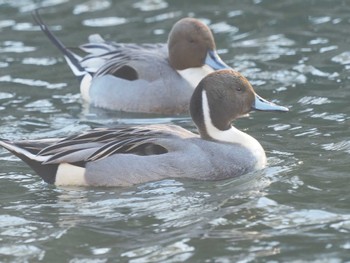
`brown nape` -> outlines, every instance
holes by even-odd
[[[138,79],[138,75],[135,69],[129,66],[126,65],[119,68],[115,71],[114,71],[112,75],[116,77],[132,81]]]
[[[168,41],[169,61],[172,67],[178,70],[182,70],[187,68],[196,67],[200,67],[204,65],[205,59],[209,50],[215,50],[215,42],[212,34],[209,28],[203,23],[196,19],[192,18],[184,18],[179,21],[175,24],[170,32]]]

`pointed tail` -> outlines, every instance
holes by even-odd
[[[34,143],[29,141],[13,142],[5,140],[0,140],[0,145],[19,158],[32,168],[44,181],[50,184],[54,184],[56,179],[57,170],[59,165],[57,164],[43,164],[44,161],[50,157],[48,156],[40,156],[36,154],[46,145],[42,143],[40,144],[32,144]]]
[[[33,18],[35,21],[39,26],[44,33],[49,39],[63,54],[68,64],[75,76],[76,76],[80,79],[82,79],[84,75],[88,73],[81,65],[80,62],[82,58],[64,46],[64,44],[50,31],[48,27],[43,21],[39,13],[37,8],[36,10],[34,10],[32,14]]]

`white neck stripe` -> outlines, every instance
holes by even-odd
[[[207,134],[212,138],[221,142],[236,143],[241,145],[251,151],[258,161],[257,167],[263,167],[266,161],[265,153],[261,145],[256,139],[249,135],[239,130],[232,126],[227,130],[222,131],[215,127],[212,122],[210,115],[210,109],[207,97],[206,91],[202,90],[202,106],[204,121],[204,125],[206,129]]]
[[[202,105],[204,120],[204,122],[207,134],[212,138],[220,141],[232,143],[241,143],[242,142],[240,138],[244,135],[249,136],[250,138],[250,136],[240,131],[232,126],[228,130],[224,130],[224,131],[220,130],[213,125],[210,115],[210,110],[208,101],[206,91],[202,91]]]

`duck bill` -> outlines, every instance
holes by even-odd
[[[274,103],[268,101],[256,94],[255,95],[255,100],[252,106],[252,107],[254,110],[263,111],[273,111],[288,112],[289,110],[289,109],[283,106],[278,105]]]
[[[209,66],[215,70],[226,69],[232,69],[227,64],[223,62],[215,50],[211,50],[209,51],[208,52],[205,60],[205,64]]]

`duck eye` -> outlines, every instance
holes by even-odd
[[[196,42],[195,41],[193,38],[189,38],[189,42],[192,43]]]
[[[237,92],[238,91],[242,91],[242,88],[240,87],[236,87]]]

